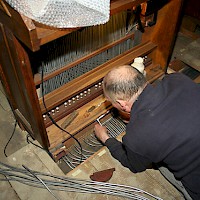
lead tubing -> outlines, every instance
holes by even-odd
[[[118,196],[131,199],[149,200],[146,196],[159,200],[163,200],[162,199],[147,192],[143,190],[133,187],[124,185],[109,183],[85,180],[59,176],[47,174],[31,170],[31,172],[41,179],[50,190],[73,192],[100,194],[104,194]],[[5,164],[0,162],[1,167],[0,168],[0,174],[4,175],[6,177],[5,179],[1,179],[1,181],[17,181],[21,183],[40,188],[46,188],[41,183],[41,182],[28,172],[25,170]]]

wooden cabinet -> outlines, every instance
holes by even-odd
[[[52,149],[59,149],[66,140],[71,137],[56,127],[47,115],[51,115],[55,122],[61,125],[72,117],[75,111],[78,111],[78,116],[74,117],[75,122],[70,124],[67,131],[79,138],[78,131],[84,129],[94,122],[97,117],[110,109],[109,103],[104,100],[102,93],[101,82],[106,73],[112,68],[118,65],[127,64],[131,64],[135,57],[141,56],[148,59],[146,68],[147,74],[147,79],[152,82],[165,73],[172,51],[178,27],[178,23],[182,2],[181,0],[170,0],[157,11],[157,17],[155,25],[149,26],[145,26],[145,20],[150,19],[150,16],[145,16],[140,14],[136,16],[135,9],[143,3],[148,3],[144,0],[117,0],[111,1],[110,11],[112,24],[113,30],[117,31],[116,27],[121,25],[123,21],[123,16],[126,16],[125,22],[134,27],[128,31],[114,38],[115,33],[109,33],[112,39],[106,42],[102,39],[108,32],[109,24],[101,25],[97,27],[92,27],[68,29],[56,29],[44,26],[18,13],[3,0],[0,9],[0,67],[1,80],[5,89],[7,97],[15,115],[20,125],[24,129],[46,149],[52,152]],[[115,57],[111,52],[111,57],[105,61],[102,61],[92,69],[87,70],[73,79],[53,90],[41,97],[43,87],[42,82],[48,84],[47,81],[57,77],[61,74],[65,73],[61,79],[65,79],[70,70],[77,74],[77,66],[81,66],[80,70],[87,68],[88,60],[100,59],[102,53],[105,59],[105,52],[111,51],[108,49],[114,49],[125,41],[128,41],[132,46],[122,51],[122,47],[119,48],[121,52],[116,53]],[[55,69],[50,73],[40,72],[45,69],[45,65],[37,66],[38,63],[44,63],[48,60],[55,62],[55,68],[61,62],[61,58],[57,59],[54,57],[63,55],[60,52],[63,48],[67,53],[70,49],[80,54],[82,48],[83,55],[76,57],[73,61]],[[138,19],[142,19],[144,33],[134,28],[138,26]],[[86,35],[89,33],[93,34],[96,33],[100,34],[98,44],[105,42],[100,46],[96,45],[97,37]],[[86,47],[90,42],[92,50],[88,51]],[[72,48],[81,43],[85,47]],[[121,13],[126,13],[120,18],[115,17]],[[65,58],[69,60],[69,56],[73,53],[68,53]],[[123,28],[128,30],[127,24]],[[85,31],[85,36],[80,34]],[[60,49],[59,44],[64,46]],[[55,86],[55,82],[50,84]]]

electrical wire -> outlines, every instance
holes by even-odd
[[[32,138],[28,133],[26,138],[28,145],[30,143],[35,146],[47,152],[46,149],[45,149],[42,147],[36,144],[30,140],[29,141],[29,137]]]
[[[11,135],[4,148],[4,153],[5,157],[8,157],[6,153],[6,149],[11,140],[14,135],[16,128],[17,124],[17,120],[15,118],[15,122],[13,131]],[[7,110],[0,104],[2,109],[5,111]],[[4,96],[6,97],[5,93],[2,91],[1,91]],[[11,108],[12,110],[12,107]]]
[[[15,123],[13,131],[7,143],[4,148],[4,153],[5,157],[8,157],[6,153],[6,149],[11,140],[14,135],[16,129],[17,123],[16,117],[15,119]],[[28,134],[27,133],[27,143],[30,143],[47,152],[50,156],[51,156],[49,152],[46,151],[47,150],[34,143],[28,139],[29,137],[33,138]],[[5,110],[1,104],[0,104],[3,110],[6,111],[6,108]],[[12,113],[13,112],[14,114],[14,111],[11,106]],[[6,96],[5,93],[2,92],[3,95]]]
[[[17,124],[17,120],[15,120],[15,123],[13,131],[9,139],[4,148],[4,153],[5,157],[8,157],[6,153],[6,149],[8,145],[13,137],[16,129]],[[48,154],[50,153],[46,151],[47,150],[34,143],[28,139],[30,136],[32,138],[28,133],[27,137],[27,143],[30,143],[39,148],[47,152]]]
[[[70,137],[74,139],[78,144],[80,148],[81,154],[80,163],[82,163],[83,156],[82,153],[82,146],[80,142],[79,142],[77,138],[76,138],[71,134],[67,131],[57,124],[48,111],[48,109],[47,109],[44,97],[44,71],[42,67],[41,75],[41,79],[42,93],[42,101],[46,111],[47,115],[54,125],[61,130],[69,135],[70,135]]]
[[[17,124],[17,120],[15,120],[15,123],[13,131],[7,143],[4,148],[4,153],[5,157],[8,157],[6,153],[6,149],[11,140],[14,135],[16,128]]]

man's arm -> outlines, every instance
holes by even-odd
[[[129,168],[131,171],[135,173],[143,171],[150,167],[152,164],[152,162],[148,159],[132,151],[127,147],[123,145],[124,144],[120,142],[114,138],[111,138],[106,140],[105,144],[111,153],[112,156],[116,159],[125,167]]]
[[[138,154],[133,152],[127,147],[123,145],[124,144],[120,142],[114,138],[111,138],[108,136],[106,127],[96,124],[95,127],[95,133],[98,139],[102,141],[107,147],[111,153],[112,156],[116,159],[124,166],[130,169],[134,173],[143,171],[148,168],[152,164],[151,161],[144,157]]]

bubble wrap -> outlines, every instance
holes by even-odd
[[[58,28],[71,28],[78,27],[91,26],[105,23],[109,20],[110,10],[110,0],[5,0],[8,4],[20,13],[36,21],[46,25],[51,26]]]

